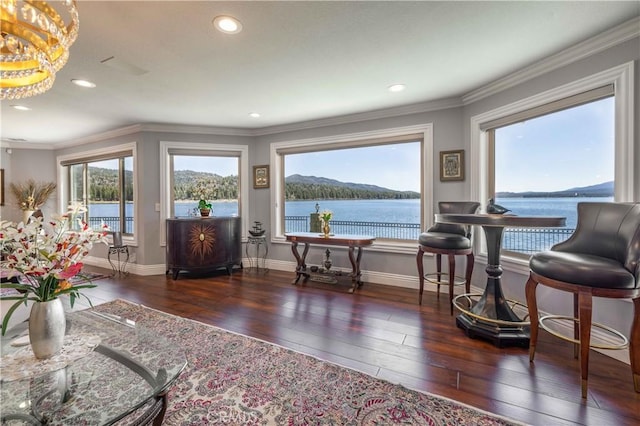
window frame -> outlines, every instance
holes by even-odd
[[[423,229],[433,223],[433,202],[432,198],[434,186],[433,149],[433,123],[427,123],[418,125],[323,137],[275,142],[270,145],[270,178],[272,185],[271,198],[270,202],[272,207],[271,226],[272,232],[271,241],[285,243],[284,228],[284,155],[296,152],[309,152],[340,148],[359,147],[388,144],[394,141],[400,142],[409,135],[420,135],[422,140],[421,153],[420,191],[421,195],[421,225]],[[376,240],[370,250],[377,251],[392,251],[406,253],[415,253],[415,241],[383,240]]]
[[[134,224],[138,223],[139,214],[138,210],[139,208],[138,204],[137,143],[129,143],[64,155],[58,156],[56,160],[58,178],[60,191],[58,191],[58,211],[66,211],[67,206],[70,195],[70,183],[68,169],[69,163],[86,163],[101,160],[123,158],[117,154],[124,152],[131,152],[133,167],[133,218]],[[123,234],[123,240],[128,245],[137,246],[138,238],[139,226],[134,226],[134,230],[133,234]],[[123,201],[126,201],[124,195],[122,195]],[[125,170],[118,170],[121,173]],[[122,164],[121,160],[118,165]]]
[[[615,143],[614,200],[618,202],[628,202],[633,200],[636,192],[634,184],[634,118],[633,87],[634,63],[629,62],[541,93],[474,116],[470,118],[470,161],[471,198],[486,202],[490,197],[493,171],[490,167],[491,162],[489,132],[485,130],[487,123],[515,114],[608,85],[613,84],[615,101]],[[527,274],[528,270],[528,258],[509,256],[509,253],[503,253],[502,262],[504,269]],[[483,238],[476,238],[474,243],[477,257],[486,260],[486,244]]]
[[[181,155],[187,155],[196,156],[205,152],[210,156],[216,156],[216,152],[225,157],[234,156],[239,157],[239,174],[238,178],[239,196],[238,215],[241,219],[242,241],[246,241],[246,231],[249,227],[249,210],[248,205],[250,180],[249,179],[249,166],[248,162],[249,150],[248,145],[241,145],[185,142],[167,141],[160,141],[160,246],[166,246],[166,219],[170,218],[170,212],[171,198],[173,193],[171,176],[172,170],[171,154],[175,150],[180,151]]]

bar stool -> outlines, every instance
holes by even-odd
[[[530,274],[525,287],[526,297],[530,318],[530,362],[533,363],[539,329],[542,328],[558,338],[572,342],[574,346],[574,357],[580,360],[582,398],[587,398],[587,389],[589,354],[591,347],[606,349],[624,349],[629,347],[631,366],[635,391],[640,392],[640,203],[608,203],[582,202],[577,205],[578,219],[576,230],[569,239],[555,245],[549,250],[534,254],[529,260]],[[633,299],[634,312],[629,339],[618,331],[604,325],[592,322],[593,297]],[[539,318],[536,294],[538,284],[574,294],[573,317],[558,315],[546,315]],[[608,332],[618,340],[618,344],[591,344],[591,332],[592,326]],[[573,338],[563,335],[547,323],[551,320],[567,320],[573,322]]]
[[[425,279],[429,282],[437,285],[437,293],[439,298],[441,284],[449,284],[449,298],[451,315],[453,315],[453,294],[455,285],[465,284],[466,292],[470,292],[471,277],[474,264],[474,257],[471,238],[471,227],[465,225],[445,224],[437,223],[420,235],[417,257],[417,265],[419,277],[419,304],[422,304],[422,299]],[[479,202],[439,202],[439,213],[475,214],[480,206]],[[437,272],[425,275],[424,273],[423,256],[425,252],[435,254]],[[466,255],[467,259],[465,278],[455,276],[455,255]],[[441,258],[443,254],[448,256],[449,268],[449,273],[441,273]],[[443,276],[447,276],[449,281],[442,281]]]

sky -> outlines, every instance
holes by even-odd
[[[285,165],[285,176],[296,174],[307,176],[326,177],[344,182],[371,184],[390,189],[402,191],[420,191],[420,142],[384,145],[362,148],[346,149],[300,154],[291,154],[286,156]]]
[[[553,191],[593,185],[614,180],[614,97],[605,99],[505,127],[496,131],[496,172],[496,192]]]
[[[614,98],[612,97],[499,129],[496,133],[496,192],[553,191],[597,184],[614,180]],[[356,149],[347,149],[287,155],[285,163],[285,175],[299,174],[307,176],[326,177],[345,182],[373,184],[390,189],[420,191],[420,144],[412,143],[385,145]],[[175,169],[214,172],[222,176],[237,175],[237,160],[230,158],[198,157],[175,157]],[[439,154],[434,152],[434,167],[439,167]]]
[[[214,173],[224,177],[238,175],[238,159],[235,157],[208,157],[174,156],[174,170],[188,170],[202,172]]]

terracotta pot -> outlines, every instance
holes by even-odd
[[[201,207],[200,212],[200,213],[202,217],[206,217],[210,216],[211,209],[202,209]]]

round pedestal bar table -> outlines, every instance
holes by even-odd
[[[461,308],[458,300],[472,295],[461,295],[456,297],[454,306],[462,312],[456,319],[457,326],[465,331],[468,337],[476,337],[488,340],[498,347],[509,346],[529,347],[529,331],[528,322],[524,321],[515,313],[503,293],[501,282],[502,268],[500,262],[500,257],[503,231],[505,227],[512,228],[536,228],[563,227],[566,223],[566,217],[538,216],[526,216],[491,214],[447,214],[435,214],[436,222],[453,224],[474,225],[481,226],[485,234],[487,246],[487,283],[484,291],[479,300],[468,309]]]

